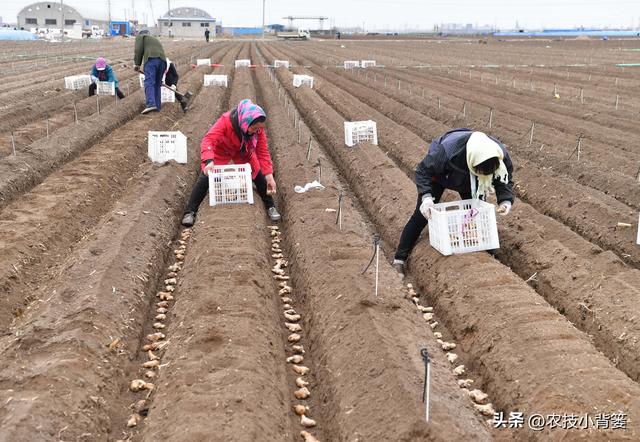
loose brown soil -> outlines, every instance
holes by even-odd
[[[182,89],[196,93],[188,114],[169,104],[159,114],[140,116],[142,93],[130,65],[132,41],[71,43],[57,46],[35,42],[0,45],[0,250],[0,441],[63,440],[174,440],[267,441],[301,440],[302,425],[291,407],[303,403],[317,425],[306,430],[322,441],[387,440],[636,440],[640,438],[639,310],[640,256],[636,243],[640,130],[634,117],[640,109],[640,83],[634,71],[614,64],[639,62],[634,42],[517,40],[408,39],[289,42],[164,42],[170,57],[179,63]],[[408,279],[417,287],[419,305],[433,307],[434,318],[425,320],[390,264],[400,232],[415,204],[414,168],[433,138],[455,125],[488,131],[506,143],[515,163],[518,200],[510,217],[499,219],[501,252],[442,257],[422,238],[409,260]],[[282,221],[278,223],[292,291],[287,302],[298,312],[310,398],[294,398],[296,376],[286,359],[295,352],[288,339],[278,281],[273,280],[270,224],[258,195],[255,205],[203,206],[187,238],[177,225],[198,171],[200,138],[221,113],[248,96],[265,107]],[[550,414],[626,413],[627,429],[562,430],[494,429],[456,381],[469,377],[497,411]],[[87,72],[97,51],[107,55],[123,81],[132,80],[130,95],[116,106],[113,98],[101,98],[101,115],[84,92],[56,91],[65,75]],[[146,130],[180,130],[189,137],[189,164],[153,165],[146,157]],[[132,379],[147,379],[141,365],[151,358],[142,348],[159,320],[165,337],[152,393],[128,391]],[[343,121],[373,118],[378,124],[379,145],[344,146]],[[424,365],[419,351],[427,347],[432,359],[430,423],[425,423],[422,396]],[[382,237],[378,297],[372,269],[362,273],[371,256],[374,233]],[[228,73],[229,88],[202,88],[202,73]],[[158,320],[156,293],[174,287],[165,318]],[[293,72],[314,75],[315,89],[291,87]],[[376,69],[344,70],[343,60],[376,59]],[[177,253],[183,245],[187,250],[175,284],[166,282]],[[190,61],[207,56],[225,67],[191,69]],[[298,194],[292,188],[318,179],[326,188]],[[449,363],[438,337],[455,344],[456,364]],[[135,403],[144,398],[137,426],[127,428]],[[265,68],[276,59],[290,59],[292,70]],[[232,68],[238,58],[250,58],[256,68]],[[343,195],[341,226],[335,223],[339,195]],[[13,131],[17,149],[15,157],[7,137]],[[466,374],[457,377],[452,369],[464,363]],[[574,150],[579,135],[582,142],[579,162]],[[74,124],[73,101],[83,116]],[[50,114],[50,137],[46,137],[45,115]]]

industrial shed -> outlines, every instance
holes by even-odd
[[[79,24],[85,29],[97,26],[107,32],[108,30],[108,17],[92,17],[83,14],[73,6],[62,5],[58,2],[37,2],[24,7],[18,14],[17,18],[19,27],[28,30],[35,28],[69,29],[73,29],[74,25]]]
[[[176,37],[203,37],[205,30],[209,29],[211,38],[215,37],[216,31],[216,19],[202,9],[190,7],[171,8],[165,15],[158,19],[158,28],[160,35]]]

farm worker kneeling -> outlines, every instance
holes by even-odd
[[[498,205],[497,212],[502,215],[508,214],[514,201],[513,184],[513,166],[506,148],[498,140],[483,133],[464,128],[459,128],[447,132],[431,143],[427,154],[416,168],[416,183],[418,196],[415,210],[403,230],[395,255],[393,265],[400,274],[404,275],[405,262],[423,230],[426,226],[431,215],[431,210],[440,199],[445,189],[457,191],[462,199],[480,198],[485,199],[487,193],[495,188]],[[472,194],[472,178],[475,184],[476,194]]]
[[[115,82],[115,92],[119,99],[123,99],[125,96],[119,88],[119,83],[116,78],[114,73],[112,67],[108,65],[103,57],[98,57],[93,67],[90,75],[92,82],[89,87],[89,96],[95,95],[97,88],[97,81]]]
[[[140,66],[144,64],[143,71],[145,76],[144,83],[144,89],[146,100],[146,106],[142,114],[161,110],[161,90],[163,78],[166,68],[166,57],[162,45],[158,39],[150,35],[136,35],[135,43],[134,64],[134,71],[140,71]]]
[[[210,129],[201,142],[201,167],[202,171],[193,189],[182,220],[182,225],[190,227],[194,224],[198,208],[205,197],[209,188],[208,174],[213,171],[214,165],[239,164],[247,163],[251,164],[252,179],[272,221],[278,221],[281,217],[275,206],[272,195],[276,192],[276,184],[273,177],[273,167],[268,148],[267,137],[265,131],[266,114],[262,108],[248,99],[243,99],[236,108],[223,114]]]

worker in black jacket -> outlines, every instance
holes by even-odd
[[[498,140],[483,133],[464,128],[459,128],[447,132],[431,143],[428,153],[416,168],[416,183],[418,196],[415,210],[404,228],[397,248],[393,265],[400,274],[404,275],[405,262],[423,230],[426,226],[431,215],[431,210],[440,199],[445,189],[457,191],[462,199],[478,198],[483,199],[494,187],[498,204],[497,212],[502,215],[508,214],[514,201],[513,184],[513,166],[506,148]]]
[[[168,67],[165,73],[164,81],[166,85],[175,90],[177,87],[179,79],[178,73],[173,62],[167,58],[166,62]],[[184,113],[186,113],[188,109],[188,100],[181,94],[175,93],[176,100],[180,103],[181,108]]]

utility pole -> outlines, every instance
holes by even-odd
[[[110,39],[111,35],[111,0],[107,0],[108,6],[108,28],[107,35]]]
[[[266,0],[263,0],[262,14],[262,39],[266,38],[265,37],[265,4]]]
[[[61,40],[64,40],[64,28],[65,24],[64,17],[64,7],[63,0],[60,0],[61,21]]]

